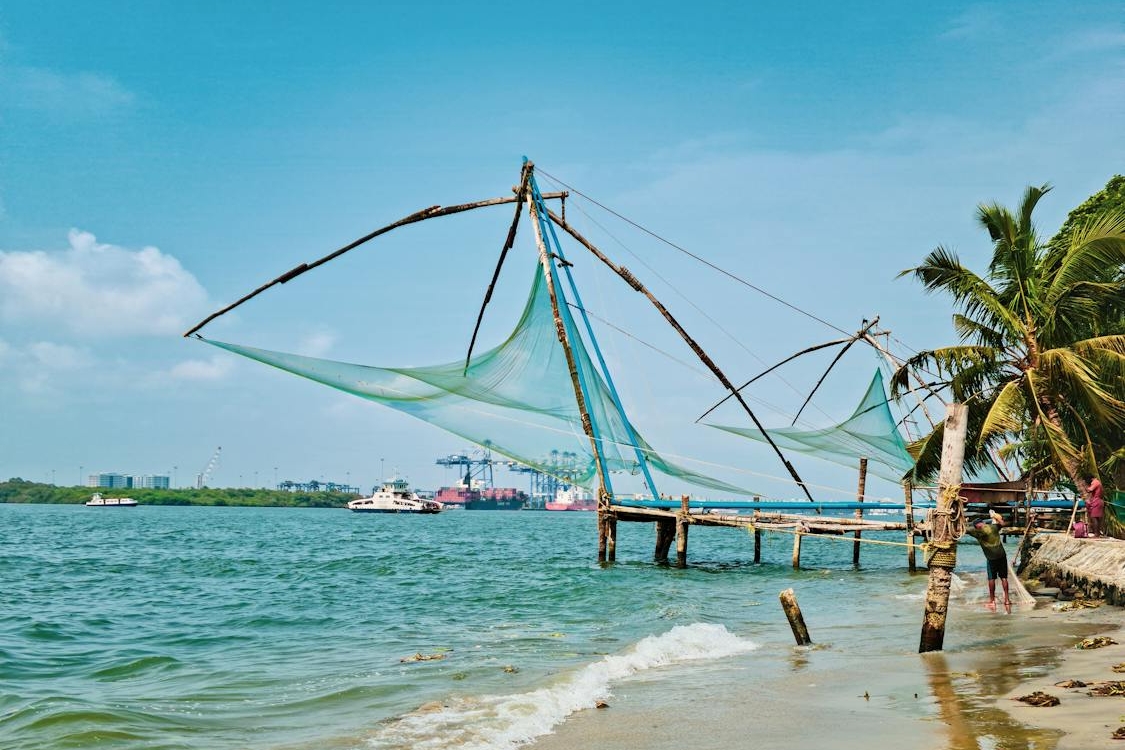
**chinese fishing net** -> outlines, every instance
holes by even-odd
[[[593,454],[583,429],[565,354],[559,342],[547,286],[539,266],[520,320],[505,342],[464,362],[422,367],[381,367],[340,362],[204,339],[207,343],[411,415],[536,470],[594,489],[597,481]],[[571,333],[576,363],[584,378],[588,410],[600,436],[600,450],[610,471],[636,474],[639,468],[629,433],[631,427],[614,404],[607,385],[591,361],[582,339]],[[636,440],[653,471],[705,488],[739,494],[754,492],[687,470],[662,457],[637,433]]]

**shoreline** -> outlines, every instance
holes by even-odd
[[[851,655],[828,644],[806,648],[773,642],[759,652],[676,677],[674,682],[654,679],[632,681],[616,686],[605,710],[582,710],[527,746],[535,750],[560,750],[573,747],[615,747],[624,750],[733,750],[750,742],[762,746],[829,746],[842,750],[908,745],[935,750],[976,750],[980,747],[1035,747],[1044,750],[1095,750],[1125,746],[1110,735],[1125,722],[1125,704],[1118,697],[1091,697],[1085,691],[1056,688],[1054,683],[1070,678],[1090,682],[1125,678],[1109,668],[1125,660],[1125,626],[1120,625],[1122,609],[1112,605],[1062,612],[1046,604],[1009,617],[981,609],[979,601],[963,601],[946,641],[948,652]],[[1040,690],[1061,698],[1060,706],[1037,708],[1012,699]],[[1108,634],[1120,644],[1086,651],[1072,648],[1081,638]],[[768,677],[755,660],[769,659],[783,670]]]

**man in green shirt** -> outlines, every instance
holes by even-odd
[[[994,610],[996,606],[995,597],[995,586],[997,578],[1001,581],[1004,597],[1005,612],[1010,613],[1011,609],[1009,593],[1007,556],[1000,533],[1000,528],[1004,525],[1002,517],[995,511],[989,510],[990,519],[977,518],[965,532],[978,540],[986,559],[989,597],[988,607]]]

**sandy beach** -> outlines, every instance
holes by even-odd
[[[1057,744],[1057,750],[1090,750],[1124,746],[1125,741],[1111,739],[1113,732],[1125,724],[1125,699],[1119,696],[1091,696],[1089,692],[1094,683],[1125,680],[1125,674],[1112,671],[1113,666],[1125,663],[1125,627],[1112,627],[1112,622],[1121,623],[1121,608],[1104,608],[1053,613],[1059,624],[1106,625],[1106,629],[1098,632],[1118,642],[1101,648],[1081,650],[1073,647],[1062,650],[1059,664],[1043,675],[1023,682],[998,700],[997,704],[1017,720],[1030,726],[1040,727],[1064,733]],[[1039,690],[1060,700],[1059,705],[1052,707],[1034,707],[1015,699]],[[1068,679],[1086,683],[1085,687],[1066,688],[1057,686]]]

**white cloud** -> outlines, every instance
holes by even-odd
[[[87,351],[68,345],[43,341],[30,344],[27,348],[27,354],[37,367],[53,370],[72,370],[90,366],[92,362],[92,358]]]
[[[207,360],[192,359],[178,363],[169,370],[169,375],[174,379],[192,381],[216,381],[222,379],[233,370],[233,364],[229,356],[215,356]]]
[[[307,335],[302,339],[296,350],[300,354],[312,357],[322,357],[328,353],[337,340],[337,335],[329,331],[319,331]]]
[[[135,98],[133,94],[112,77],[93,72],[63,73],[43,68],[14,65],[7,65],[0,69],[0,102],[5,102],[4,106],[82,116],[106,114],[131,105]]]
[[[949,28],[938,37],[944,39],[975,39],[984,37],[995,31],[1002,21],[1002,15],[999,9],[991,5],[979,5],[968,8],[951,20]]]
[[[136,251],[98,242],[93,234],[72,229],[69,234],[69,248],[62,251],[0,251],[0,320],[66,330],[82,336],[106,337],[140,335],[164,336],[181,332],[207,304],[206,293],[194,276],[183,268],[177,259],[151,246]]]

